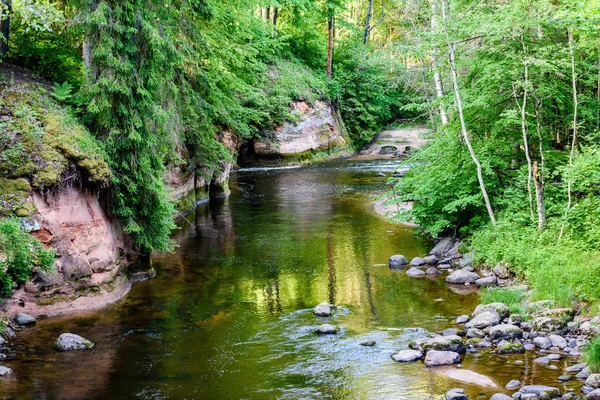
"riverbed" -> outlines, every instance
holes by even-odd
[[[16,359],[4,363],[15,371],[15,376],[0,380],[0,398],[88,399],[436,399],[449,388],[464,387],[472,398],[488,398],[511,379],[556,385],[557,372],[532,365],[532,355],[504,356],[467,354],[463,367],[491,377],[499,388],[461,383],[448,378],[445,370],[425,368],[422,362],[401,365],[390,358],[392,352],[407,348],[409,342],[453,326],[454,316],[471,313],[480,300],[476,291],[450,289],[442,279],[413,279],[388,267],[387,260],[391,254],[403,254],[409,258],[426,254],[433,244],[418,235],[413,227],[389,223],[374,212],[373,200],[386,189],[386,177],[377,176],[377,171],[390,175],[398,161],[337,161],[299,168],[237,170],[231,177],[231,197],[203,204],[183,220],[173,237],[178,246],[173,253],[153,255],[156,278],[135,284],[127,297],[103,310],[38,321],[36,326],[19,331],[16,342],[20,347]],[[97,343],[93,349],[81,352],[61,353],[53,350],[52,343],[61,332],[77,333]],[[322,301],[340,306],[332,318],[314,317],[311,308]],[[325,321],[342,327],[339,335],[317,336],[313,330]],[[360,342],[377,341],[374,347],[360,346]]]

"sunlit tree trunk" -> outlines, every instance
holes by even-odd
[[[447,43],[449,47],[451,73],[453,85],[461,127],[463,137],[473,161],[476,166],[478,179],[480,187],[484,200],[492,225],[496,226],[496,220],[485,186],[483,178],[482,167],[473,149],[466,126],[458,82],[455,59],[455,44],[450,38],[448,29],[446,5],[447,0],[441,0],[441,8],[445,34]]]
[[[366,16],[364,29],[363,40],[363,45],[367,45],[369,33],[371,29],[370,27],[370,23],[373,11],[373,0],[369,0],[368,5],[367,15]]]
[[[432,66],[434,74],[434,82],[437,96],[440,103],[439,108],[440,117],[443,125],[447,125],[449,121],[446,111],[445,106],[441,100],[445,95],[443,87],[443,83],[441,77],[439,59],[439,50],[437,46],[433,46],[433,62]],[[434,9],[432,13],[431,22],[431,29],[434,34],[437,30],[436,10]],[[435,2],[432,2],[433,7],[435,7]]]
[[[538,229],[541,231],[545,229],[546,223],[546,216],[544,198],[545,191],[544,166],[543,141],[541,132],[540,111],[542,104],[542,100],[536,99],[535,109],[536,111],[536,122],[541,164],[541,171],[539,170],[537,161],[534,162],[533,171],[533,175],[535,187],[537,209],[538,215]]]
[[[334,18],[331,12],[328,18],[328,43],[327,54],[326,71],[327,79],[331,79],[332,75],[333,53],[333,44]]]
[[[568,34],[568,38],[569,50],[571,58],[572,85],[573,105],[574,110],[573,113],[573,130],[570,153],[569,160],[569,165],[573,165],[573,157],[577,142],[577,129],[578,107],[578,102],[577,83],[575,69],[575,60],[573,44],[573,33],[572,29],[569,29]],[[564,232],[567,216],[572,204],[572,192],[571,188],[572,184],[569,178],[567,182],[568,201],[558,239],[560,241]]]

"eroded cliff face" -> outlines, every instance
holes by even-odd
[[[295,101],[290,106],[290,113],[297,118],[297,122],[288,122],[276,128],[269,140],[262,138],[251,141],[240,148],[240,162],[245,165],[263,161],[288,162],[301,161],[315,154],[328,152],[345,147],[351,143],[345,133],[338,117],[329,105],[321,101],[316,101],[314,106],[302,101]]]
[[[119,223],[107,214],[99,199],[98,194],[84,189],[78,186],[68,186],[44,195],[38,192],[32,192],[29,200],[35,207],[36,211],[22,222],[23,227],[49,248],[54,248],[57,253],[54,271],[46,273],[38,272],[6,302],[9,311],[30,313],[34,315],[59,315],[72,311],[99,308],[123,296],[129,289],[130,285],[124,273],[125,268],[136,259]]]

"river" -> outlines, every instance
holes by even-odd
[[[393,172],[397,161],[337,161],[301,168],[239,170],[231,176],[232,196],[199,206],[193,214],[187,216],[173,236],[178,246],[172,254],[153,255],[157,278],[135,284],[130,293],[119,302],[100,311],[38,321],[37,326],[20,331],[17,342],[23,346],[18,359],[4,363],[14,369],[16,376],[0,381],[1,398],[78,399],[326,399],[436,399],[451,387],[464,387],[472,397],[487,396],[499,390],[454,382],[442,370],[426,369],[422,362],[400,365],[389,358],[393,351],[407,348],[410,341],[452,326],[453,316],[470,313],[478,303],[478,294],[451,291],[442,279],[411,279],[401,272],[390,271],[387,265],[389,255],[423,256],[433,244],[416,235],[411,227],[388,223],[374,212],[372,198],[385,189],[386,178],[376,176],[378,171]],[[511,378],[540,379],[527,356],[492,357],[468,354],[463,366],[494,377],[501,385]],[[61,332],[77,333],[97,343],[93,349],[82,352],[59,353],[52,349],[52,343]],[[335,316],[328,319],[313,316],[311,308],[325,300],[340,306]],[[339,335],[317,336],[314,328],[328,320],[342,327]],[[374,348],[359,345],[366,340],[376,340]]]

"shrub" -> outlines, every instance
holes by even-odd
[[[17,285],[26,281],[31,275],[34,268],[39,268],[39,270],[46,272],[52,268],[55,257],[55,251],[45,249],[39,241],[21,229],[19,222],[15,219],[0,220],[0,295],[5,296],[10,296]]]
[[[600,337],[595,337],[590,343],[588,347],[584,349],[583,353],[584,359],[590,368],[594,373],[600,372]]]

